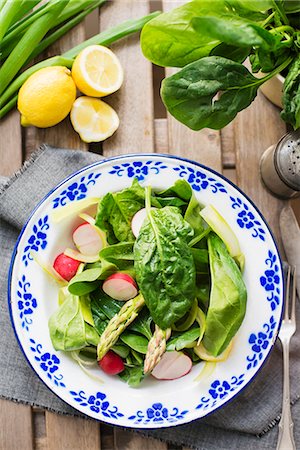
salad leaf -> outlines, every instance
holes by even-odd
[[[120,243],[114,244],[104,248],[99,253],[100,257],[114,264],[119,268],[126,266],[131,263],[132,264],[134,260],[133,247],[133,242],[122,242]]]
[[[191,250],[193,257],[197,274],[204,274],[208,273],[208,251],[205,249],[191,248]]]
[[[157,195],[159,198],[159,202],[160,200],[161,202],[160,197],[164,197],[162,198],[173,196],[183,200],[183,201],[188,202],[189,202],[192,196],[192,189],[189,183],[185,180],[177,180],[174,184],[174,185],[165,190],[159,192]]]
[[[186,313],[192,305],[195,297],[195,280],[196,276],[194,263],[191,251],[187,243],[193,233],[191,226],[183,219],[178,209],[174,207],[165,207],[161,209],[150,208],[150,189],[147,190],[146,206],[148,217],[144,222],[134,246],[135,265],[137,281],[154,321],[162,330],[167,328]]]
[[[236,62],[243,63],[250,53],[251,48],[249,47],[240,47],[223,43],[221,43],[212,50],[210,54],[212,56],[221,56]]]
[[[148,344],[148,339],[147,339],[143,336],[133,333],[127,332],[126,331],[121,334],[120,338],[122,342],[123,342],[128,346],[137,352],[144,354],[148,353],[147,352]]]
[[[91,310],[91,303],[89,295],[79,296],[80,305],[82,312],[85,323],[86,322],[92,326],[93,327],[95,326]]]
[[[291,66],[287,76],[284,83],[283,98],[283,106],[284,108],[281,114],[281,116],[286,122],[291,124],[295,130],[300,127],[300,56],[299,54]]]
[[[163,80],[161,92],[162,99],[169,112],[177,119],[194,130],[199,130],[206,127],[214,129],[220,129],[229,123],[237,114],[240,111],[246,107],[253,101],[257,94],[257,88],[266,80],[255,78],[243,65],[218,56],[211,56],[192,63],[188,65],[175,74]],[[218,99],[215,98],[219,94]]]
[[[211,286],[210,301],[207,313],[206,322],[206,328],[203,339],[203,344],[206,350],[213,356],[217,356],[224,351],[239,328],[244,318],[246,310],[247,294],[246,288],[240,271],[237,265],[229,253],[225,245],[219,237],[215,234],[211,233],[208,238],[208,246],[210,263],[211,281]]]
[[[179,351],[185,348],[189,348],[195,343],[196,346],[196,342],[200,335],[201,331],[199,327],[195,328],[192,328],[172,338],[168,341],[166,349],[167,351],[171,351],[175,350]]]
[[[90,325],[87,323],[85,323],[85,337],[87,344],[93,345],[93,346],[97,347],[99,340],[99,335],[94,327]]]
[[[134,331],[143,335],[149,340],[152,336],[151,325],[153,321],[148,309],[144,307],[137,317],[128,328],[128,330]]]
[[[237,6],[241,6],[252,11],[259,11],[257,12],[263,11],[267,11],[267,10],[272,8],[273,6],[272,0],[236,0],[236,2]]]
[[[68,289],[71,294],[80,296],[85,295],[93,291],[99,287],[101,283],[101,280],[106,279],[108,276],[117,271],[117,267],[113,264],[102,259],[101,258],[99,267],[96,267],[87,269],[80,273],[75,275],[71,280],[68,285]]]
[[[185,213],[184,218],[192,227],[194,231],[194,237],[203,233],[204,229],[205,229],[203,221],[200,215],[201,208],[199,203],[194,194],[192,194],[187,208]]]
[[[228,18],[222,18],[210,16],[206,16],[204,17],[196,17],[192,19],[192,25],[197,32],[202,34],[207,35],[224,43],[233,46],[250,48],[253,47],[261,47],[265,49],[272,49],[280,46],[280,37],[271,33],[255,23],[239,18],[228,20]]]
[[[61,305],[58,310],[53,313],[48,322],[51,340],[55,350],[62,350],[69,351],[81,349],[87,345],[86,332],[86,324],[85,324],[78,296],[70,295]]]
[[[137,387],[140,384],[144,377],[143,369],[143,365],[139,365],[141,366],[127,367],[126,367],[124,371],[119,374],[119,377],[129,384],[129,386],[133,387]]]
[[[108,193],[99,201],[95,224],[95,225],[107,233],[107,239],[109,243],[114,243],[117,241],[134,241],[134,237],[131,230],[131,221],[136,212],[144,207],[145,199],[145,194],[144,190],[140,185],[137,179],[134,179],[132,186],[116,193]]]

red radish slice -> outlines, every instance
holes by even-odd
[[[107,354],[99,361],[98,362],[99,367],[106,373],[110,375],[115,375],[123,371],[125,367],[124,368],[124,363],[121,357],[112,351],[110,349]]]
[[[189,373],[192,367],[192,361],[188,356],[181,352],[173,351],[165,352],[159,362],[153,370],[152,375],[156,378],[162,380],[171,380],[179,378]]]
[[[137,212],[133,217],[131,222],[131,226],[132,232],[135,237],[138,237],[139,233],[144,221],[147,216],[147,213],[146,208],[143,208]]]
[[[93,225],[87,223],[83,223],[77,227],[73,233],[73,240],[76,246],[81,253],[88,256],[98,254],[103,247],[103,241]]]
[[[67,281],[69,281],[76,275],[80,262],[62,253],[57,256],[53,264],[54,269],[61,277]]]
[[[76,250],[75,249],[67,248],[64,252],[65,255],[70,257],[76,260],[77,261],[85,263],[92,263],[98,261],[99,261],[99,254],[93,255],[84,255]]]
[[[104,292],[115,300],[119,300],[126,301],[133,298],[137,296],[138,292],[137,286],[134,279],[129,275],[121,272],[117,272],[108,277],[103,284],[102,288]]]

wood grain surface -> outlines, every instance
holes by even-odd
[[[139,36],[135,35],[123,40],[111,47],[119,57],[124,68],[125,76],[124,84],[119,92],[107,98],[107,102],[117,110],[121,124],[116,134],[102,144],[84,144],[72,128],[68,118],[55,127],[43,130],[32,127],[21,130],[18,111],[14,111],[0,123],[0,175],[9,176],[19,169],[23,161],[43,142],[61,147],[94,151],[105,156],[142,152],[168,153],[195,160],[219,171],[238,184],[263,212],[280,246],[280,236],[278,226],[278,215],[284,203],[269,194],[260,181],[259,162],[262,152],[270,145],[274,143],[285,133],[286,129],[279,116],[279,110],[266,100],[260,92],[254,103],[246,110],[240,113],[232,123],[219,132],[206,129],[199,132],[194,132],[181,125],[163,110],[159,96],[159,85],[165,71],[152,66],[142,55],[139,44]],[[0,399],[0,450],[7,450],[65,450],[184,450],[182,448],[139,436],[131,432],[89,420],[63,416]],[[92,14],[93,23],[86,21],[78,26],[47,51],[45,56],[57,54],[80,42],[93,31],[104,30],[124,20],[144,15],[154,8],[169,10],[183,1],[166,0],[152,2],[145,0],[116,0],[110,2],[98,12]],[[300,202],[293,203],[300,216]],[[167,69],[167,75],[171,73],[171,69]]]

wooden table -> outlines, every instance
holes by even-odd
[[[124,154],[134,152],[154,152],[175,154],[195,160],[221,172],[240,187],[253,200],[263,213],[277,239],[280,249],[282,249],[278,225],[278,217],[284,202],[272,197],[262,185],[259,174],[259,162],[262,152],[281,137],[287,129],[279,116],[279,110],[275,107],[260,93],[251,107],[240,113],[234,122],[219,132],[206,129],[199,132],[192,132],[167,115],[159,97],[159,84],[165,73],[164,69],[153,66],[142,56],[137,35],[126,39],[112,47],[119,57],[125,70],[125,81],[120,91],[107,100],[118,112],[121,123],[120,128],[114,136],[102,144],[87,145],[81,141],[67,119],[55,127],[43,130],[34,128],[21,129],[18,111],[13,112],[0,124],[0,175],[8,176],[14,173],[38,146],[44,142],[55,146],[93,151],[106,156]],[[47,450],[71,449],[76,450],[184,450],[179,447],[140,437],[107,425],[81,419],[61,416],[28,406],[1,400],[0,405],[0,449],[11,450],[26,449]],[[54,55],[66,50],[93,34],[106,29],[127,19],[145,15],[151,10],[158,9],[168,10],[181,2],[175,1],[120,0],[110,2],[101,9],[101,15],[97,10],[88,19],[88,27],[86,22],[79,25],[48,50],[46,56]]]

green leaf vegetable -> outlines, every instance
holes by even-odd
[[[49,328],[53,346],[58,350],[82,353],[86,351],[90,354],[89,360],[101,359],[110,348],[123,359],[126,368],[119,376],[131,386],[137,386],[143,379],[159,362],[165,351],[184,351],[194,363],[206,358],[213,358],[227,348],[228,355],[231,341],[241,324],[245,313],[246,303],[246,291],[240,270],[227,248],[244,264],[237,239],[229,226],[211,204],[205,207],[199,204],[189,184],[183,179],[164,191],[152,193],[150,186],[142,188],[135,179],[132,186],[114,194],[115,214],[103,209],[103,198],[99,200],[98,217],[101,227],[105,216],[105,227],[115,235],[114,226],[126,231],[133,212],[124,211],[133,197],[134,209],[146,207],[147,214],[137,239],[128,240],[128,232],[118,234],[119,241],[100,250],[99,261],[81,265],[77,273],[70,282],[59,290],[59,308],[49,319]],[[101,285],[110,274],[120,270],[135,277],[140,292],[136,297],[125,302],[113,299],[102,290]],[[162,199],[180,200],[180,206],[163,206]],[[78,364],[83,368],[84,362],[78,353]],[[80,213],[76,204],[73,211]]]
[[[134,246],[135,265],[137,281],[154,321],[160,328],[165,329],[185,314],[192,305],[195,295],[195,268],[192,255],[188,242],[193,235],[193,229],[182,217],[178,209],[174,207],[151,208],[151,190],[147,186],[146,202],[147,218],[144,222]]]
[[[216,234],[211,233],[208,238],[208,247],[210,263],[211,281],[211,287],[210,300],[206,318],[206,327],[203,339],[203,345],[210,354],[217,356],[223,352],[239,328],[244,318],[246,310],[247,292],[241,273],[237,265],[229,253],[221,239]]]
[[[153,19],[145,25],[141,34],[141,45],[144,55],[154,63],[162,66],[183,67],[180,71],[164,80],[162,84],[161,97],[168,111],[178,120],[193,130],[199,130],[206,127],[216,129],[220,129],[232,121],[241,110],[247,108],[255,98],[259,87],[275,75],[285,70],[288,74],[284,89],[283,99],[284,109],[281,117],[295,128],[299,128],[299,72],[300,32],[300,9],[298,2],[269,0],[231,0],[214,2],[193,0]],[[248,56],[251,63],[253,72],[261,71],[266,73],[265,77],[255,78],[242,64]]]

